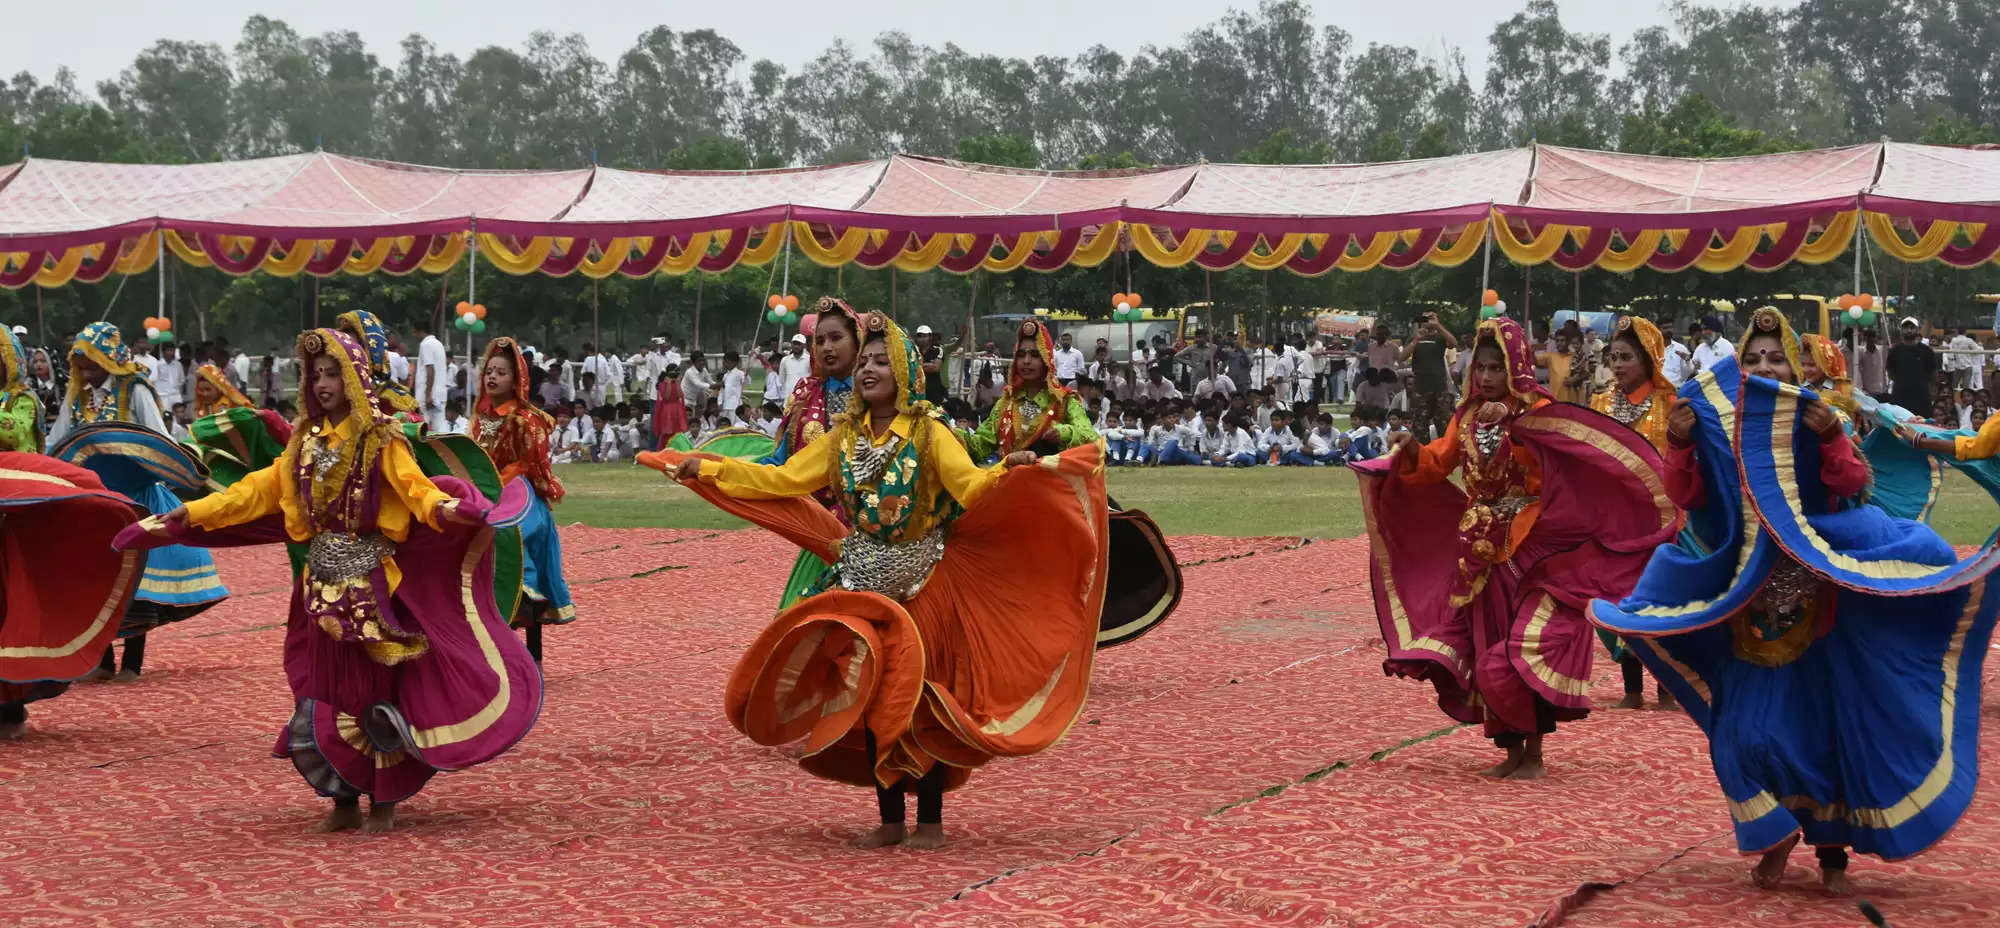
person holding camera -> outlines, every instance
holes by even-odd
[[[1412,338],[1402,351],[1400,360],[1410,365],[1414,378],[1414,392],[1410,405],[1415,433],[1420,441],[1443,435],[1449,426],[1454,409],[1453,397],[1447,372],[1446,350],[1458,348],[1457,338],[1442,325],[1437,312],[1425,312]]]

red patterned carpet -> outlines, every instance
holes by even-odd
[[[1660,712],[1601,712],[1552,739],[1548,781],[1491,783],[1471,774],[1494,754],[1473,732],[1451,731],[1419,685],[1385,679],[1364,590],[1363,541],[1180,538],[1190,591],[1175,621],[1146,639],[1101,656],[1087,714],[1065,742],[1039,757],[991,765],[946,804],[951,846],[934,853],[848,850],[874,813],[867,793],[803,778],[784,755],[748,744],[721,719],[718,694],[737,649],[765,616],[792,552],[756,531],[713,533],[571,528],[563,532],[581,621],[548,635],[548,702],[535,733],[500,761],[438,779],[403,809],[402,828],[386,837],[304,835],[325,807],[268,748],[290,707],[277,659],[286,595],[283,560],[275,551],[223,551],[219,561],[237,596],[213,613],[154,635],[141,683],[91,685],[35,707],[30,738],[0,748],[0,926],[203,926],[512,925],[1526,925],[1589,883],[1619,883],[1570,910],[1563,925],[1865,925],[1852,903],[1819,894],[1805,852],[1780,890],[1756,892],[1734,852],[1696,728]],[[1902,865],[1857,858],[1853,878],[1897,926],[2000,922],[2000,813],[1987,790],[1958,830],[1935,851]],[[1600,665],[1600,700],[1616,698],[1615,667]]]

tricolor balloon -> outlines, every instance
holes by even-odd
[[[795,295],[785,294],[771,294],[767,299],[767,320],[781,325],[790,321],[800,304],[799,298]]]
[[[486,308],[481,304],[460,301],[456,304],[454,324],[459,330],[477,333],[485,331],[485,324]]]
[[[174,336],[171,327],[171,321],[165,317],[147,317],[143,323],[148,341],[159,343],[172,341]]]
[[[1115,321],[1126,322],[1135,321],[1143,317],[1143,302],[1140,294],[1136,292],[1129,293],[1119,292],[1112,295],[1113,312],[1112,316]]]

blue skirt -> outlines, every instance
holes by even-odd
[[[152,549],[146,553],[142,578],[118,632],[120,638],[143,634],[154,627],[189,618],[223,601],[230,595],[220,578],[209,550],[180,545]],[[156,482],[145,488],[113,488],[138,501],[154,514],[170,512],[180,504],[179,500],[161,484]]]
[[[526,608],[526,620],[538,624],[566,624],[576,619],[570,592],[562,572],[561,543],[551,509],[537,493],[519,527],[522,538],[522,594]]]
[[[1773,668],[1738,658],[1729,622],[1667,638],[1626,638],[1627,644],[1691,712],[1710,736],[1711,761],[1729,806],[1739,850],[1752,853],[1768,849],[1798,830],[1809,845],[1843,845],[1890,860],[1913,856],[1943,837],[1970,804],[1977,781],[1980,684],[2000,593],[1982,581],[1967,589],[1925,598],[1875,596],[1844,589],[1836,592],[1832,627],[1793,661]]]

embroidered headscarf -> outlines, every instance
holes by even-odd
[[[1019,450],[1017,439],[1032,440],[1065,415],[1074,392],[1060,383],[1055,374],[1053,338],[1045,325],[1038,320],[1025,320],[1018,331],[1015,352],[1022,342],[1032,341],[1044,365],[1042,380],[1031,383],[1025,382],[1017,370],[1010,370],[1009,384],[998,403],[999,415],[996,430],[996,443],[1003,453]],[[1022,422],[1021,409],[1023,402],[1044,391],[1049,394],[1049,401],[1031,421]]]
[[[1808,384],[1832,404],[1850,416],[1856,415],[1859,407],[1853,395],[1853,387],[1844,353],[1836,341],[1822,336],[1809,334],[1802,337],[1802,346],[1811,356],[1821,371],[1825,381],[1832,385],[1829,390],[1821,384]]]
[[[287,444],[296,491],[314,533],[372,534],[377,514],[376,466],[384,447],[403,438],[400,427],[378,404],[365,348],[347,332],[323,328],[304,331],[297,340],[297,356],[302,372],[301,406],[304,416]],[[320,576],[316,556],[308,559],[301,594],[306,615],[336,640],[359,643],[375,662],[389,666],[425,654],[429,643],[421,631],[404,626],[394,606],[368,577]],[[359,426],[353,437],[337,448],[331,447],[331,432],[340,423],[326,421],[327,414],[310,385],[316,359],[333,357],[340,369],[349,417]]]
[[[5,371],[0,377],[0,412],[12,407],[17,397],[25,395],[31,399],[33,408],[30,425],[34,451],[42,450],[44,440],[41,398],[32,385],[26,367],[27,355],[17,337],[9,330],[4,341],[0,341],[0,365],[4,365]]]
[[[1775,334],[1779,338],[1784,353],[1796,377],[1800,372],[1800,341],[1781,312],[1773,306],[1764,306],[1753,311],[1749,328],[1738,347],[1738,362],[1743,362],[1750,343],[1757,337]]]
[[[288,443],[286,452],[300,473],[299,488],[317,529],[353,531],[339,526],[360,514],[328,512],[337,503],[356,467],[370,467],[384,445],[401,432],[378,406],[364,348],[348,333],[322,327],[301,333],[295,347],[301,373],[299,400],[302,416]],[[323,472],[314,469],[312,444],[340,423],[327,421],[327,413],[311,387],[315,360],[322,356],[332,357],[340,366],[349,416],[360,425],[353,439],[340,449],[338,461]]]
[[[904,330],[880,311],[860,314],[862,347],[879,337],[884,343],[896,388],[895,407],[899,414],[911,415],[915,420],[910,434],[919,462],[930,461],[930,443],[934,431],[923,421],[936,415],[933,405],[924,398],[925,377],[919,350]],[[847,411],[832,426],[835,454],[829,456],[829,487],[843,486],[849,452],[860,436],[871,435],[869,406],[857,395]],[[920,464],[914,485],[917,508],[909,512],[903,531],[920,536],[944,517],[953,504],[942,498],[942,484],[935,468]]]
[[[27,355],[18,338],[11,330],[6,330],[4,341],[0,341],[0,365],[4,365],[4,375],[0,375],[0,409],[4,409],[17,393],[25,392],[32,395],[33,391],[28,384],[28,373],[26,369]]]
[[[469,433],[478,436],[480,419],[502,416],[499,407],[512,400],[516,405],[514,411],[526,416],[538,416],[548,425],[554,425],[554,418],[534,404],[531,393],[529,365],[518,342],[514,338],[502,336],[492,339],[488,344],[478,367],[473,373],[479,380],[479,397],[470,418]],[[498,397],[487,395],[483,372],[494,357],[506,357],[514,370],[513,395]]]
[[[195,375],[197,380],[208,384],[218,392],[219,398],[213,405],[205,406],[200,403],[197,395],[194,413],[196,417],[202,417],[224,409],[233,408],[258,408],[249,398],[229,382],[221,370],[212,363],[206,363],[197,368]]]
[[[1479,322],[1471,348],[1475,354],[1481,345],[1491,343],[1501,351],[1507,372],[1509,393],[1512,397],[1531,403],[1537,399],[1554,399],[1536,378],[1534,356],[1522,327],[1511,318],[1499,316]],[[1473,380],[1475,365],[1469,363],[1466,370],[1463,397],[1459,409],[1462,413],[1481,402]]]
[[[69,386],[65,402],[70,408],[72,419],[78,425],[88,421],[83,408],[84,395],[91,388],[82,375],[85,364],[99,367],[114,376],[125,377],[141,374],[142,369],[123,342],[118,327],[108,322],[100,321],[89,324],[81,331],[73,344],[69,357]],[[114,416],[121,421],[130,419],[129,390],[113,390],[117,407]]]
[[[408,412],[418,408],[417,400],[407,388],[393,380],[389,363],[389,339],[387,331],[378,317],[367,311],[355,310],[339,315],[336,320],[336,329],[353,337],[364,349],[375,391],[394,412]]]

